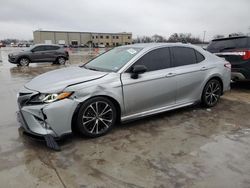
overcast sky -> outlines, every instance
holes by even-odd
[[[38,29],[49,30],[91,31],[98,32],[133,32],[133,38],[138,36],[159,34],[168,37],[173,33],[191,33],[195,36],[203,38],[203,32],[206,31],[206,38],[211,39],[214,35],[219,34],[227,35],[230,33],[237,32],[250,33],[250,0],[157,0],[0,0],[0,39],[8,38],[33,39],[33,31]]]

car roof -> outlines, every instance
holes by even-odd
[[[195,45],[193,45],[189,43],[186,44],[186,43],[175,42],[177,43],[139,43],[128,45],[122,46],[119,48],[125,48],[123,47],[128,48],[128,47],[135,48],[142,48],[144,52],[144,50],[149,50],[154,48],[163,47],[175,47],[173,46],[182,47],[191,47],[196,49],[201,48]]]
[[[227,40],[236,39],[245,38],[249,38],[249,36],[236,36],[234,37],[228,37],[215,39],[211,40],[213,41],[218,41]]]
[[[162,47],[180,46],[187,47],[187,46],[191,46],[193,47],[194,45],[188,43],[188,44],[177,42],[175,43],[139,43],[123,46],[124,47],[131,47],[146,48]]]
[[[60,45],[54,44],[36,44],[33,46],[51,46],[62,47]]]

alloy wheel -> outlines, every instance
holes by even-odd
[[[20,58],[19,64],[22,66],[28,66],[29,64],[29,60],[26,58],[22,58],[21,60]]]
[[[62,57],[59,57],[58,59],[58,63],[61,65],[65,64],[66,60]]]
[[[210,106],[214,106],[218,101],[220,97],[221,93],[221,87],[220,83],[216,80],[217,81],[213,80],[212,81],[211,80],[206,88],[205,93],[205,102]]]
[[[82,125],[88,133],[94,135],[98,135],[103,133],[112,125],[113,121],[113,112],[112,108],[107,102],[103,101],[96,101],[87,106],[83,113],[82,120]]]

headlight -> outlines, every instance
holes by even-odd
[[[71,96],[73,92],[64,92],[60,93],[56,94],[57,93],[51,94],[41,94],[37,95],[29,101],[31,102],[29,103],[50,103],[55,101],[60,100],[67,98]]]

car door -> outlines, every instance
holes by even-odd
[[[203,55],[194,49],[190,47],[171,47],[170,50],[171,50],[172,60],[172,64],[175,69],[173,72],[175,73],[175,76],[177,83],[176,105],[197,101],[199,98],[203,88],[204,79],[205,79],[208,68],[205,62],[205,59]]]
[[[55,61],[57,56],[58,56],[58,52],[55,50],[57,50],[61,47],[57,46],[52,46],[48,45],[44,48],[46,48],[46,51],[44,51],[44,59],[46,59],[46,61],[51,62]]]
[[[30,58],[32,62],[42,62],[44,59],[44,53],[46,50],[45,46],[43,45],[39,46],[36,46],[36,47],[32,49],[32,51],[30,55]]]
[[[170,68],[171,61],[169,48],[159,48],[151,51],[147,53],[134,63],[126,72],[121,74],[121,78],[123,89],[124,99],[125,113],[127,116],[142,113],[146,114],[158,109],[173,105],[175,104],[176,88],[176,83],[175,79],[172,75],[172,68]],[[130,69],[136,65],[143,65],[147,67],[147,71],[144,73],[139,75],[138,79],[131,78]]]

